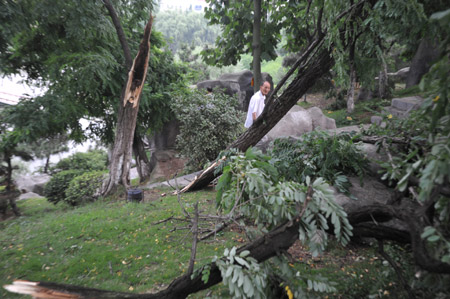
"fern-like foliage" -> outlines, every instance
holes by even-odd
[[[297,182],[303,182],[308,176],[312,178],[321,177],[341,191],[347,193],[350,185],[346,175],[356,175],[362,180],[368,165],[368,161],[356,143],[353,142],[354,137],[350,134],[331,135],[325,131],[314,131],[307,134],[303,135],[301,140],[295,140],[283,138],[275,140],[273,149],[270,154],[275,159],[274,164],[286,180],[291,180]]]

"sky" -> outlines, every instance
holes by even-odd
[[[15,75],[10,77],[0,77],[0,102],[5,104],[16,105],[20,97],[30,97],[37,96],[43,92],[38,88],[33,87],[21,82],[24,78],[19,75]]]
[[[205,0],[160,0],[160,8],[162,11],[167,10],[177,9],[180,10],[191,10],[201,12],[203,12],[204,8],[207,4]]]

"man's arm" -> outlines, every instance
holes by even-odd
[[[253,111],[252,116],[253,121],[255,121],[257,117],[256,112],[254,112]]]

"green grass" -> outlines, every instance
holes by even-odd
[[[171,195],[168,190],[161,189],[156,191],[152,190],[152,194],[169,194],[154,201],[139,203],[130,203],[123,200],[104,200],[74,208],[61,203],[55,206],[44,199],[31,199],[19,201],[18,206],[24,216],[0,222],[0,268],[0,285],[10,284],[14,279],[22,279],[34,281],[48,281],[73,284],[96,288],[137,293],[154,292],[166,287],[173,279],[185,273],[188,267],[192,236],[187,229],[174,229],[187,227],[186,222],[170,221],[159,224],[154,224],[171,216],[182,217],[183,215],[176,197]],[[388,269],[370,248],[345,248],[333,242],[321,260],[311,258],[306,251],[302,251],[303,258],[297,258],[292,265],[300,272],[303,278],[319,274],[337,282],[337,292],[327,296],[345,298],[360,298],[381,289],[391,294],[399,294],[397,285]],[[197,255],[197,267],[210,262],[214,255],[220,256],[226,247],[241,246],[245,235],[231,230],[227,230],[218,234],[216,239],[212,238],[199,244]],[[184,194],[181,198],[186,204],[188,212],[192,212],[194,203],[198,201],[203,214],[213,212],[215,193],[212,189]],[[220,284],[212,288],[192,295],[191,298],[228,298],[227,287]],[[26,298],[0,289],[0,298]]]
[[[14,279],[24,279],[34,281],[51,281],[119,291],[143,292],[157,289],[166,285],[186,271],[190,257],[191,235],[185,230],[171,230],[176,227],[185,227],[186,223],[168,222],[157,225],[153,223],[174,216],[182,216],[176,196],[166,196],[157,201],[136,204],[123,201],[110,201],[102,200],[81,207],[73,208],[62,205],[55,206],[42,199],[31,199],[17,203],[24,216],[0,223],[1,234],[0,239],[0,267],[3,269],[0,274],[0,285],[11,283]],[[223,252],[224,247],[231,247],[237,243],[232,237],[233,233],[228,232],[219,234],[217,240],[207,243],[201,242],[198,249],[199,263],[208,263],[214,255]],[[210,201],[215,197],[212,191],[201,191],[183,196],[192,211],[192,203],[198,200],[200,206],[210,206]],[[15,296],[1,289],[0,298]]]

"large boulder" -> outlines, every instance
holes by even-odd
[[[253,73],[249,70],[245,70],[240,72],[234,73],[228,73],[221,76],[216,80],[208,80],[197,83],[197,89],[205,89],[209,88],[222,90],[226,94],[231,95],[237,95],[241,110],[246,111],[248,110],[250,99],[254,93],[251,83],[253,77]],[[273,81],[271,76],[267,73],[262,73],[262,81],[269,81],[271,85],[271,92],[273,89]]]
[[[44,198],[44,197],[38,194],[31,192],[26,192],[28,193],[24,193],[19,196],[18,200],[23,200],[33,198]]]
[[[268,148],[271,142],[278,138],[287,137],[291,137],[295,138],[313,130],[318,129],[328,130],[329,129],[336,129],[335,120],[327,117],[323,114],[320,108],[314,107],[307,109],[305,109],[295,104],[290,110],[277,124],[256,146],[257,147],[264,151]]]
[[[44,195],[44,186],[50,179],[52,177],[46,174],[39,174],[41,175],[25,176],[18,176],[15,180],[16,185],[18,190],[21,190],[22,193],[31,192],[41,195]]]
[[[183,169],[186,161],[178,156],[175,150],[176,144],[176,138],[180,131],[178,120],[175,119],[165,123],[161,129],[149,138],[149,145],[151,154],[149,166],[150,176],[150,180],[154,181],[162,178],[167,179],[174,175],[176,173]]]
[[[159,150],[152,152],[151,163],[153,166],[150,177],[150,181],[161,180],[161,179],[168,180],[174,178],[172,177],[178,173],[181,173],[184,168],[186,161],[186,159],[181,158],[176,151],[172,150]]]
[[[174,119],[163,124],[162,128],[158,131],[153,134],[149,139],[149,146],[152,151],[159,150],[174,149],[176,144],[176,138],[180,131],[179,123],[178,120]]]

